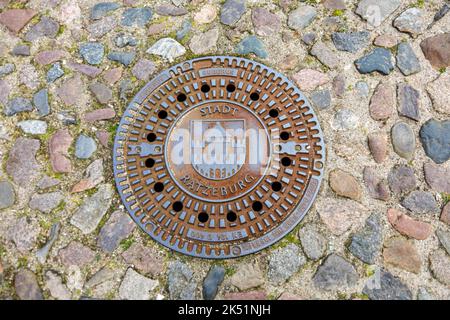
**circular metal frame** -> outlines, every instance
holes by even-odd
[[[152,238],[168,248],[181,253],[197,257],[218,259],[239,257],[259,251],[277,242],[290,232],[303,218],[311,206],[319,190],[325,163],[325,147],[319,122],[307,99],[287,77],[260,63],[240,57],[224,56],[213,56],[192,59],[173,66],[161,72],[142,88],[129,104],[122,117],[117,130],[113,150],[113,169],[117,189],[123,203],[133,220]],[[173,191],[175,187],[172,172],[161,165],[164,177],[168,173],[165,184],[170,190],[172,198],[179,198],[187,205],[180,213],[170,209],[165,204],[169,202],[159,203],[166,195],[156,196],[150,185],[156,182],[153,178],[143,181],[145,176],[155,176],[155,172],[140,168],[144,155],[143,144],[137,145],[144,133],[156,130],[161,134],[168,134],[158,125],[162,124],[170,131],[173,124],[155,121],[153,114],[160,107],[169,112],[170,119],[174,124],[182,114],[197,107],[199,103],[194,103],[196,99],[212,104],[221,99],[210,99],[191,96],[185,103],[178,104],[172,95],[175,92],[194,93],[182,83],[202,79],[211,79],[232,79],[243,102],[249,100],[250,92],[243,85],[253,84],[252,89],[261,93],[261,105],[249,102],[244,107],[259,109],[258,114],[265,117],[263,123],[278,124],[268,120],[267,111],[275,107],[281,114],[279,124],[283,130],[290,131],[297,142],[294,146],[280,143],[276,148],[280,149],[273,155],[272,142],[270,155],[271,159],[282,153],[286,153],[293,158],[294,169],[284,169],[283,173],[293,178],[282,177],[283,187],[281,196],[274,192],[263,196],[257,189],[266,190],[265,182],[273,181],[262,176],[248,198],[255,200],[259,196],[267,208],[258,216],[251,210],[252,206],[246,199],[242,199],[242,208],[230,198],[223,206],[228,209],[239,208],[236,223],[230,223],[220,232],[210,232],[220,225],[208,225],[198,222],[187,208],[189,195],[182,192]],[[224,212],[215,212],[215,202],[211,203],[212,213],[217,214],[217,221],[223,222],[221,216]],[[165,143],[160,154],[163,158],[167,152]],[[278,130],[271,127],[270,138]],[[224,100],[234,103],[229,94]],[[300,145],[297,141],[304,141],[305,147]],[[278,202],[274,208],[271,201]],[[161,137],[158,142],[166,142]],[[240,194],[237,199],[245,196]],[[203,202],[203,207],[209,206]]]

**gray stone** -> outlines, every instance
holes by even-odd
[[[44,213],[49,213],[59,205],[60,203],[64,198],[63,194],[61,192],[57,191],[55,192],[48,193],[42,194],[34,194],[31,199],[29,203],[29,207],[32,209],[37,210]]]
[[[376,71],[384,75],[388,75],[394,68],[393,59],[391,51],[387,49],[381,48],[374,48],[370,53],[363,57],[355,61],[355,64],[358,71],[363,74],[371,73]]]
[[[320,233],[312,228],[308,225],[307,225],[300,230],[299,231],[299,238],[304,252],[306,256],[310,259],[315,260],[319,260],[325,254],[327,246],[327,242],[324,236]]]
[[[268,270],[268,279],[275,284],[280,284],[286,281],[302,267],[306,263],[306,259],[298,246],[294,244],[290,244],[285,247],[277,249],[272,252],[269,257]]]
[[[116,17],[112,16],[108,16],[96,22],[89,25],[88,25],[87,29],[90,34],[91,38],[100,38],[109,33],[117,27],[118,23],[118,21]]]
[[[414,120],[419,121],[420,119],[420,109],[419,111],[420,103],[420,92],[408,84],[406,83],[402,83],[397,86],[398,107],[398,111],[401,116],[404,116]]]
[[[317,11],[313,6],[305,5],[300,5],[298,8],[290,12],[288,18],[288,26],[292,29],[296,30],[300,30],[305,28],[310,25],[317,15]]]
[[[239,20],[246,10],[246,1],[244,0],[227,0],[223,5],[221,9],[221,13],[220,17],[221,23],[225,24],[226,25],[231,26],[233,25]]]
[[[410,126],[406,123],[402,122],[398,122],[392,127],[391,134],[393,147],[395,152],[401,157],[408,159],[412,159],[416,146],[416,142],[414,133]]]
[[[15,69],[15,65],[11,63],[7,63],[7,64],[0,66],[0,78],[10,74],[14,72],[16,68]]]
[[[12,116],[22,112],[31,111],[33,108],[30,100],[22,97],[18,97],[12,99],[8,101],[4,110],[5,115],[8,116]]]
[[[112,52],[108,54],[107,58],[112,61],[114,61],[122,64],[125,66],[129,66],[133,61],[136,55],[136,53],[134,52]]]
[[[275,34],[279,31],[281,27],[281,23],[280,19],[277,14],[271,12],[264,8],[258,7],[253,9],[252,10],[252,20],[255,30],[256,34],[263,36],[269,36]]]
[[[433,196],[430,192],[418,191],[413,191],[402,201],[402,205],[406,208],[414,213],[421,214],[428,214],[426,213],[436,214],[440,211],[437,202]]]
[[[359,15],[371,25],[375,27],[380,26],[383,21],[390,15],[400,6],[401,2],[400,0],[363,0],[359,2],[356,12]]]
[[[93,42],[85,42],[85,43],[80,44],[79,51],[84,60],[88,63],[92,65],[98,65],[102,62],[104,54],[104,47],[101,43]]]
[[[93,82],[95,83],[90,84],[89,88],[94,95],[98,102],[102,104],[106,104],[110,101],[111,101],[113,97],[113,93],[111,89],[109,87],[102,83],[98,82]]]
[[[128,97],[131,93],[133,89],[133,84],[131,80],[127,78],[128,79],[124,79],[120,82],[119,87],[120,90],[119,95],[120,99],[125,100],[127,100]]]
[[[434,276],[438,281],[442,283],[448,287],[450,286],[450,272],[449,274],[450,267],[450,256],[440,249],[439,249],[430,254],[430,268]]]
[[[37,109],[40,116],[45,116],[49,114],[50,112],[50,107],[48,99],[48,90],[46,89],[42,89],[33,95],[33,103],[36,108]]]
[[[151,20],[152,16],[152,11],[151,9],[147,7],[142,7],[144,8],[129,8],[124,11],[122,15],[122,18],[121,23],[123,26],[132,27],[143,27]]]
[[[436,300],[436,298],[429,292],[427,288],[423,287],[419,287],[418,289],[417,296],[417,300]]]
[[[117,47],[122,48],[128,46],[135,46],[137,45],[137,41],[135,37],[122,33],[120,33],[115,37],[114,42]]]
[[[6,181],[1,181],[0,184],[0,210],[3,209],[10,207],[15,203],[15,194],[13,185],[10,182]]]
[[[193,273],[191,269],[184,263],[178,260],[169,263],[168,274],[168,288],[170,299],[179,300],[195,300],[196,283],[193,277]]]
[[[63,125],[69,126],[67,125],[73,125],[77,124],[76,116],[71,112],[67,110],[63,110],[57,114],[57,119],[61,121]]]
[[[424,31],[424,27],[423,12],[420,8],[409,8],[402,13],[394,20],[393,24],[399,31],[408,33],[414,36],[418,35]]]
[[[327,67],[332,69],[338,67],[339,63],[338,64],[339,60],[334,52],[326,45],[321,41],[317,41],[313,46],[310,53],[318,59],[321,63]]]
[[[244,55],[252,53],[263,59],[268,57],[268,54],[266,50],[262,41],[255,36],[251,35],[243,39],[236,47],[235,51],[236,53]]]
[[[71,298],[71,293],[63,283],[61,276],[57,273],[53,271],[50,270],[45,273],[45,285],[46,287],[49,291],[51,296],[56,299],[59,300],[70,300]]]
[[[362,49],[367,47],[369,43],[370,37],[370,33],[366,31],[359,32],[337,32],[332,34],[332,39],[335,46],[338,50],[350,52],[355,53]]]
[[[369,95],[369,87],[367,83],[363,81],[359,81],[355,84],[355,88],[357,92],[360,97],[368,97]]]
[[[17,56],[30,56],[30,46],[26,45],[18,45],[14,47],[11,53],[12,55]]]
[[[61,183],[61,181],[55,178],[45,175],[38,181],[37,186],[40,190],[44,190],[55,186]]]
[[[434,119],[430,119],[423,125],[420,131],[420,139],[426,154],[437,164],[441,164],[447,161],[450,157],[450,120],[442,121],[441,122]]]
[[[149,300],[151,291],[153,291],[158,285],[158,281],[147,278],[138,273],[134,270],[129,267],[122,282],[119,289],[119,298],[127,300]]]
[[[156,71],[156,67],[154,63],[150,60],[144,59],[140,59],[135,65],[132,70],[133,75],[139,80],[148,81],[151,75]]]
[[[344,287],[350,287],[355,285],[359,278],[354,266],[350,264],[347,260],[336,254],[332,254],[327,257],[325,261],[318,269],[316,273],[313,278],[314,285],[319,288],[325,290],[341,289]]]
[[[102,18],[112,11],[116,10],[121,6],[117,3],[111,2],[101,2],[103,3],[98,3],[93,6],[91,12],[91,19],[94,20],[98,20]]]
[[[450,179],[447,177],[450,177],[450,166],[439,165],[432,163],[424,163],[424,169],[425,179],[428,185],[434,190],[438,192],[443,193],[450,194]]]
[[[3,105],[7,104],[8,100],[11,90],[10,84],[8,84],[8,82],[2,79],[0,79],[0,104],[4,104]]]
[[[120,210],[117,210],[112,213],[109,219],[105,224],[100,231],[98,238],[97,245],[104,251],[111,253],[118,247],[121,241],[125,239],[131,234],[134,229],[136,225],[129,215]]]
[[[51,83],[60,78],[65,74],[63,69],[62,68],[60,63],[56,63],[52,65],[52,67],[48,70],[47,75],[47,82],[50,83]]]
[[[146,51],[147,53],[157,55],[162,57],[172,63],[176,58],[181,56],[185,54],[186,50],[182,45],[175,40],[171,38],[162,38],[154,44]]]
[[[338,131],[342,131],[355,129],[358,125],[358,118],[354,113],[354,112],[349,109],[342,109],[338,111],[337,111],[333,119],[332,126],[333,129]]]
[[[311,94],[311,100],[316,107],[322,110],[329,108],[331,105],[331,95],[330,91],[325,89],[326,90],[320,90],[316,91]]]
[[[14,243],[18,251],[22,253],[28,253],[35,247],[36,241],[40,231],[39,225],[34,221],[27,217],[22,217],[15,220],[9,227],[6,236],[6,238]]]
[[[264,276],[262,271],[258,263],[250,263],[240,264],[235,272],[232,276],[230,280],[231,284],[236,287],[241,291],[243,291],[261,286],[264,282]]]
[[[54,224],[53,224],[50,230],[50,234],[47,241],[45,245],[36,252],[36,257],[38,261],[43,265],[46,261],[47,257],[50,250],[57,238],[58,237],[61,224],[58,222]]]
[[[217,51],[217,42],[219,35],[219,28],[214,28],[203,33],[194,35],[191,40],[189,46],[191,50],[194,54],[204,54],[213,51]]]
[[[15,276],[14,281],[14,285],[17,296],[22,300],[43,300],[44,298],[40,287],[37,281],[36,276],[34,273],[27,269],[20,269]]]
[[[213,300],[217,294],[218,288],[223,281],[224,279],[225,274],[225,270],[223,267],[219,266],[213,266],[209,271],[203,282],[203,289],[202,287],[203,298],[206,300]]]
[[[41,165],[36,160],[36,154],[40,147],[40,141],[36,139],[31,139],[20,137],[15,142],[9,153],[9,156],[6,165],[6,172],[12,177],[14,182],[18,185],[24,187],[30,186],[33,182],[40,175]]]
[[[60,256],[61,262],[67,269],[74,266],[81,268],[91,263],[95,258],[95,252],[88,247],[76,241],[72,241],[63,249],[59,250],[58,255]]]
[[[178,7],[171,4],[163,4],[161,5],[160,5],[155,8],[155,12],[159,15],[164,16],[181,16],[187,14],[188,12],[185,8],[181,7]]]
[[[98,191],[92,196],[87,198],[83,203],[75,212],[72,217],[70,221],[73,225],[80,229],[84,234],[88,234],[93,232],[97,227],[99,223],[109,208],[112,199],[113,191],[113,187],[109,184],[104,184],[99,186]]]
[[[75,145],[75,156],[80,159],[87,159],[91,157],[97,149],[96,141],[92,138],[83,134],[81,134],[78,138]]]
[[[29,42],[33,42],[42,37],[55,38],[60,28],[59,23],[52,19],[47,17],[43,16],[39,22],[30,28],[30,30],[26,33],[25,38],[25,40]]]
[[[382,235],[382,229],[380,215],[373,213],[366,221],[365,226],[362,231],[359,232],[352,236],[350,244],[348,248],[351,253],[356,257],[362,261],[368,264],[374,264],[376,259],[379,254],[381,249]]]
[[[394,276],[386,270],[382,269],[383,270],[377,270],[373,276],[367,281],[363,290],[363,293],[367,295],[371,300],[412,300],[412,294],[408,287],[398,278]]]
[[[401,165],[396,167],[392,168],[388,175],[388,180],[391,191],[395,194],[399,195],[410,192],[415,189],[417,184],[413,168],[403,165]]]
[[[438,229],[436,232],[436,234],[441,244],[450,256],[450,232],[443,229]]]
[[[396,57],[397,61],[397,65],[401,72],[406,76],[412,75],[421,71],[421,66],[420,62],[412,48],[410,44],[406,42],[403,42],[398,45],[397,55]]]
[[[185,20],[181,26],[181,28],[177,31],[176,35],[176,39],[179,41],[183,39],[191,30],[192,26],[191,22],[189,20]]]
[[[302,40],[305,44],[310,45],[314,43],[316,39],[316,34],[314,33],[305,33],[307,34],[303,35]]]

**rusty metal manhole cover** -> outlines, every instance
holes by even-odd
[[[314,112],[304,96],[285,76],[257,62],[237,57],[215,56],[195,59],[178,64],[160,73],[139,92],[127,108],[118,127],[113,152],[115,181],[122,200],[133,220],[151,237],[168,248],[189,255],[206,258],[231,258],[256,252],[281,239],[299,223],[310,207],[318,192],[323,171],[325,150],[321,129]]]

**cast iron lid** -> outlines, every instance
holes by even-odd
[[[226,56],[212,56],[185,61],[160,73],[137,94],[124,112],[116,133],[113,154],[114,173],[117,189],[126,208],[133,219],[147,234],[166,247],[185,254],[205,258],[232,258],[256,252],[280,240],[300,222],[314,201],[320,186],[325,158],[325,150],[321,128],[313,110],[303,94],[283,75],[260,63],[242,58]]]

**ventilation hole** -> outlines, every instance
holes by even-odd
[[[180,93],[179,95],[178,93],[177,100],[177,101],[182,102],[186,101],[187,97],[184,93]]]
[[[227,91],[229,92],[233,92],[237,89],[236,88],[234,84],[228,84],[226,88]]]
[[[198,219],[201,223],[205,223],[209,220],[209,216],[208,213],[204,212],[200,212],[198,215]]]
[[[288,140],[290,136],[291,135],[287,132],[284,131],[280,133],[280,138],[283,140]]]
[[[291,165],[292,163],[291,159],[288,157],[283,157],[281,160],[281,164],[286,167]]]
[[[276,181],[272,183],[271,186],[272,190],[276,192],[280,191],[282,188],[282,186],[280,182]]]
[[[259,93],[255,92],[252,92],[250,96],[251,100],[255,101],[259,100],[260,96]]]
[[[164,184],[160,182],[156,182],[158,183],[155,183],[154,187],[154,191],[157,192],[162,192],[164,189]]]
[[[149,158],[145,160],[145,166],[148,168],[152,168],[154,166],[155,162],[155,160],[153,158]]]
[[[261,202],[259,201],[255,201],[254,203],[253,201],[252,208],[255,211],[261,211],[263,207]]]
[[[231,211],[230,210],[227,214],[227,219],[229,222],[233,222],[237,220],[237,214],[235,212]]]
[[[163,110],[162,110],[158,112],[158,116],[160,119],[164,119],[167,118],[168,114],[167,111]]]
[[[269,111],[269,115],[273,118],[274,118],[278,117],[279,113],[278,110],[274,109],[272,109]]]
[[[203,84],[201,87],[201,91],[205,93],[209,92],[210,90],[210,86],[207,84]]]
[[[178,201],[177,201],[173,203],[172,207],[174,211],[178,212],[182,210],[183,209],[183,205],[182,202]]]
[[[147,136],[147,140],[150,142],[154,142],[155,141],[157,137],[155,133],[149,133]]]

